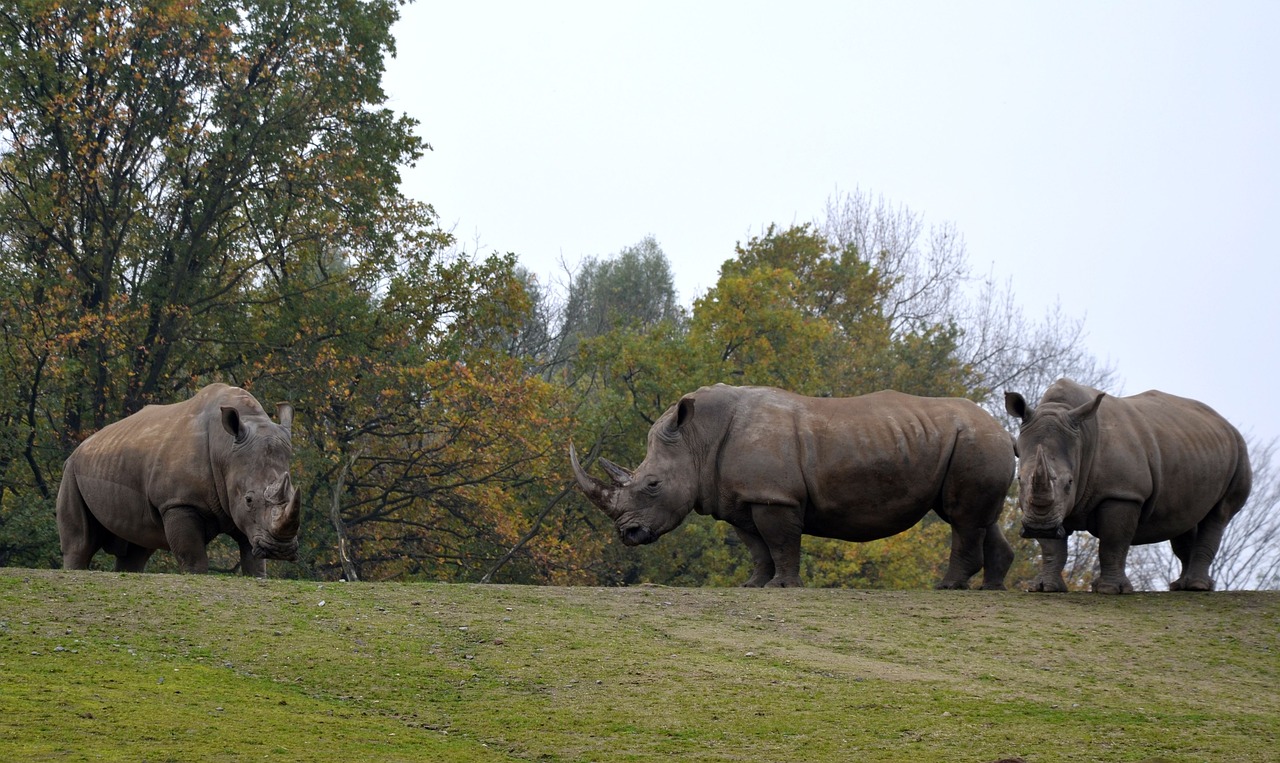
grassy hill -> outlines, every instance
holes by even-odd
[[[249,761],[998,761],[1275,761],[1280,752],[1280,593],[1144,594],[1123,597],[978,592],[628,588],[618,589],[422,584],[343,584],[196,576],[1,569],[0,574],[0,760]]]

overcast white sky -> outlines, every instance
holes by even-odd
[[[818,219],[829,196],[858,189],[908,207],[930,223],[952,223],[964,237],[974,272],[1008,280],[1029,318],[1057,299],[1066,314],[1086,318],[1090,351],[1117,367],[1124,395],[1155,388],[1204,400],[1261,441],[1280,435],[1280,64],[1280,2],[773,2],[468,2],[408,5],[395,31],[399,49],[385,80],[391,107],[415,117],[433,151],[404,175],[406,193],[434,205],[444,225],[482,252],[512,252],[544,280],[587,255],[607,256],[652,234],[671,261],[683,303],[709,289],[735,245],[774,223],[785,225]]]

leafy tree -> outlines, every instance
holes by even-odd
[[[232,375],[246,355],[243,314],[268,281],[282,294],[303,260],[319,268],[326,252],[376,259],[407,219],[422,215],[399,197],[397,165],[414,160],[426,147],[412,132],[412,122],[381,107],[383,56],[394,49],[389,29],[398,14],[391,0],[352,5],[344,0],[211,2],[34,2],[0,1],[0,239],[5,265],[4,352],[14,365],[6,394],[26,416],[18,424],[26,477],[6,473],[6,486],[29,485],[49,500],[62,456],[86,434],[151,402],[169,400],[198,380]]]
[[[571,350],[576,342],[613,331],[620,327],[648,327],[667,321],[680,322],[683,316],[678,304],[669,262],[654,238],[648,237],[637,244],[623,249],[615,256],[606,259],[588,258],[581,265],[576,276],[570,284],[564,311],[562,331],[567,348]]]
[[[950,326],[919,321],[896,328],[893,318],[885,309],[894,293],[894,283],[852,244],[837,245],[807,224],[780,230],[774,226],[737,248],[737,257],[724,264],[716,286],[695,303],[690,339],[716,355],[725,375],[742,379],[744,383],[769,384],[812,395],[851,396],[890,387],[919,394],[964,394],[965,369],[954,357],[957,330]]]
[[[687,326],[669,323],[643,330],[623,325],[582,343],[575,362],[589,370],[597,399],[617,416],[609,421],[610,436],[599,438],[611,459],[634,464],[643,458],[647,428],[683,394],[703,385],[718,382],[773,385],[811,395],[855,395],[890,386],[924,394],[964,394],[965,369],[955,358],[955,329],[918,322],[895,332],[883,309],[893,287],[853,246],[836,246],[808,225],[783,229],[773,226],[736,248],[736,257],[723,263],[718,284],[697,300]],[[739,583],[748,576],[749,559],[723,524],[692,518],[652,547],[624,550],[614,543],[606,556],[616,581],[658,580],[688,584]],[[816,580],[887,585],[902,581],[907,562],[891,571],[883,557],[868,556],[855,563],[841,553],[821,551],[806,556],[806,567]],[[945,540],[938,549],[917,552],[911,557],[938,556],[935,566],[946,559]],[[905,539],[930,546],[934,536],[923,532]],[[860,579],[850,570],[864,567],[867,573]],[[817,544],[813,548],[829,550],[838,546]]]
[[[858,190],[829,198],[819,231],[835,246],[852,246],[866,257],[886,281],[888,292],[882,302],[884,313],[895,337],[911,332],[954,343],[952,355],[968,373],[966,383],[972,397],[1012,428],[1004,413],[1003,392],[1012,388],[1036,400],[1053,381],[1064,376],[1104,389],[1114,385],[1116,371],[1109,365],[1101,363],[1085,347],[1084,320],[1066,317],[1058,304],[1048,306],[1041,320],[1028,320],[1009,283],[1000,284],[990,277],[976,279],[971,271],[963,236],[949,222],[926,227],[922,216],[908,208]]]
[[[381,77],[398,5],[390,0],[244,0],[213,2],[0,2],[0,306],[1,402],[0,556],[23,563],[57,560],[51,506],[61,460],[85,435],[149,402],[169,402],[214,379],[245,385],[266,403],[283,398],[295,402],[296,481],[307,491],[301,564],[273,563],[277,574],[475,578],[494,571],[505,579],[571,579],[591,564],[580,560],[595,548],[567,517],[543,511],[565,482],[560,461],[568,420],[559,389],[536,376],[513,342],[530,316],[529,293],[510,256],[479,259],[455,251],[429,208],[400,195],[398,168],[427,150],[410,121],[382,107]]]

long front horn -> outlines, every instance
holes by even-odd
[[[604,512],[612,519],[617,519],[619,513],[614,507],[614,500],[615,489],[608,486],[601,480],[588,474],[579,463],[573,443],[571,442],[569,448],[571,463],[578,486],[590,501]]]
[[[275,517],[270,528],[271,535],[280,540],[286,540],[294,538],[298,533],[300,525],[300,491],[293,489],[288,502],[280,509],[280,513]]]
[[[1051,475],[1047,458],[1044,452],[1043,446],[1037,446],[1035,457],[1035,464],[1030,487],[1030,500],[1032,504],[1043,506],[1052,504],[1054,496],[1051,481]]]

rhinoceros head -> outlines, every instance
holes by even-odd
[[[233,523],[248,537],[254,556],[260,558],[295,560],[297,555],[297,537],[300,521],[300,495],[291,483],[289,468],[292,455],[291,438],[292,407],[285,402],[276,405],[279,424],[273,423],[263,414],[245,413],[235,406],[221,406],[222,427],[234,439],[222,469]]]
[[[1104,394],[1100,394],[1075,408],[1059,402],[1044,402],[1037,408],[1030,407],[1019,393],[1006,392],[1006,411],[1021,421],[1016,447],[1019,462],[1017,479],[1019,484],[1018,504],[1022,519],[1022,536],[1028,538],[1066,538],[1064,522],[1076,502],[1077,482],[1083,451],[1082,424],[1095,416]]]
[[[697,460],[691,450],[689,427],[693,414],[694,404],[692,396],[687,396],[658,419],[650,429],[646,458],[633,472],[602,458],[598,459],[612,480],[607,483],[588,474],[580,464],[571,442],[570,459],[578,485],[591,502],[613,519],[620,538],[627,546],[651,543],[680,524],[697,502],[698,482]]]

